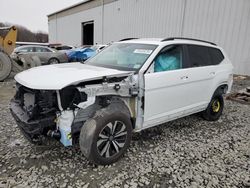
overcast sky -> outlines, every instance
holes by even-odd
[[[0,0],[0,22],[7,22],[15,24],[22,25],[33,31],[43,31],[48,32],[48,24],[47,15],[64,8],[72,5],[79,2],[84,1],[82,0]]]

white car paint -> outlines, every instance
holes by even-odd
[[[222,84],[228,84],[228,92],[230,92],[232,84],[233,66],[223,49],[217,46],[211,44],[198,41],[184,40],[173,40],[161,42],[161,39],[139,39],[137,40],[125,41],[129,43],[134,43],[153,44],[158,45],[157,49],[153,52],[140,70],[139,73],[140,88],[141,92],[145,98],[145,108],[141,112],[141,102],[138,100],[137,113],[143,117],[138,117],[136,123],[136,131],[144,129],[185,116],[205,110],[209,103],[215,90]],[[163,72],[150,73],[151,68],[150,67],[156,55],[166,46],[175,44],[191,44],[217,48],[222,52],[225,58],[219,65],[189,68]]]
[[[231,65],[223,61],[220,65],[203,67],[199,67],[187,69],[182,69],[164,72],[153,73],[149,73],[145,74],[145,102],[144,119],[143,128],[149,127],[169,121],[178,117],[182,117],[200,111],[205,110],[209,103],[213,94],[217,87],[223,84],[227,84],[230,86],[232,85],[232,81],[229,76],[232,72]]]
[[[133,43],[158,45],[158,46],[143,65],[136,76],[138,76],[139,95],[136,99],[135,110],[136,118],[135,131],[139,131],[168,121],[204,110],[210,101],[213,94],[217,87],[223,84],[228,84],[228,92],[230,91],[232,84],[233,67],[224,51],[219,47],[208,43],[189,40],[171,40],[162,42],[162,39],[138,39],[136,40],[132,40],[120,42],[118,43]],[[116,76],[128,75],[130,72],[87,65],[79,63],[71,63],[69,64],[63,64],[46,66],[34,68],[20,73],[15,77],[16,81],[25,86],[33,89],[46,90],[60,90],[67,86],[72,85],[91,80],[100,79],[105,76]],[[149,70],[153,60],[163,47],[174,44],[190,44],[206,46],[220,49],[225,57],[225,59],[218,65],[212,66],[196,67],[185,69],[181,69],[163,72],[159,72],[153,73],[146,70]],[[141,99],[145,97],[144,109],[141,108],[142,104]]]
[[[58,64],[38,67],[32,68],[27,70],[20,73],[15,76],[15,80],[20,84],[32,89],[45,90],[59,90],[70,85],[78,84],[80,82],[93,80],[100,79],[105,76],[107,77],[112,76],[120,76],[129,74],[129,71],[122,71],[94,66],[84,64],[80,63],[66,63],[64,64]]]

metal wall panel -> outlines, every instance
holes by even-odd
[[[49,20],[49,42],[52,43],[61,43],[71,45],[78,46],[82,45],[82,24],[83,22],[94,21],[94,41],[100,43],[101,43],[102,39],[101,37],[102,29],[102,8],[100,7],[96,7],[92,9],[67,16]]]
[[[129,37],[158,37],[162,38],[174,36],[179,36],[197,38],[214,42],[223,47],[227,52],[235,67],[235,73],[242,74],[246,74],[250,75],[250,0],[118,0],[114,2],[80,12],[55,19],[55,15],[49,19],[49,32],[50,42],[56,41],[74,45],[81,44],[82,37],[81,30],[81,23],[87,21],[94,20],[94,39],[95,43],[107,43]]]
[[[181,32],[181,24],[182,16],[184,1],[182,0],[142,0],[121,0],[104,6],[104,42],[114,41],[129,37],[160,37],[162,38],[170,36],[179,36]]]
[[[223,47],[232,61],[234,65],[235,69],[235,73],[244,74],[250,75],[250,0],[188,0],[185,9],[184,22],[183,33],[182,31],[183,36],[188,37],[198,38],[206,40],[212,41]]]

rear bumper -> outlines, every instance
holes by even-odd
[[[12,99],[10,103],[10,110],[18,126],[26,138],[30,141],[34,143],[35,142],[39,142],[39,136],[44,135],[46,130],[55,128],[55,124],[54,119],[55,121],[55,116],[48,117],[36,120],[29,120],[29,118],[26,112],[20,107],[18,102],[13,99]]]

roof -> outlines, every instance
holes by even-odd
[[[25,45],[17,47],[16,48],[16,49],[20,49],[30,47],[38,47],[41,48],[39,47],[44,48],[50,48],[50,47],[42,45],[38,45],[34,44],[33,45],[31,44],[29,45]]]
[[[193,44],[206,46],[215,47],[217,46],[211,43],[206,41],[202,41],[198,39],[192,39],[182,38],[184,39],[179,38],[173,39],[175,38],[170,38],[170,40],[166,40],[162,38],[141,38],[139,39],[135,39],[122,41],[121,43],[139,43],[148,44],[159,45],[168,43],[175,44]]]
[[[66,11],[73,8],[81,5],[89,2],[93,0],[84,0],[81,2],[77,3],[65,8],[52,13],[46,16],[48,16],[48,17],[53,15],[56,14]]]
[[[136,43],[149,44],[158,45],[162,42],[160,41],[164,39],[161,38],[138,38],[140,39],[125,40],[120,42],[123,43]]]

